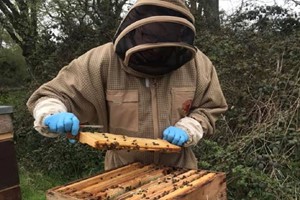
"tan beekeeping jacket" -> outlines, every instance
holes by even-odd
[[[79,119],[81,123],[99,124],[104,125],[104,131],[117,134],[124,134],[129,136],[151,138],[162,138],[162,133],[165,128],[176,123],[181,118],[189,116],[197,120],[202,126],[206,134],[213,134],[217,117],[227,109],[227,105],[220,87],[215,68],[207,57],[198,48],[194,58],[183,66],[168,74],[155,78],[136,72],[130,68],[116,55],[113,43],[108,43],[104,45],[94,48],[65,66],[54,79],[43,85],[33,93],[27,103],[29,109],[32,113],[36,104],[48,98],[54,98],[60,100],[66,107],[68,111],[74,113]],[[197,168],[197,161],[190,147],[183,149],[181,153],[162,153],[108,150],[105,159],[105,169],[116,168],[133,162],[154,163],[193,169]],[[191,106],[186,106],[189,101]]]

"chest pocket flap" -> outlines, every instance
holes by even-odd
[[[138,130],[138,105],[139,99],[138,94],[138,90],[107,90],[106,97],[107,103],[108,101],[109,111],[109,122],[110,128],[117,129],[119,128],[124,129],[130,131],[137,132]]]

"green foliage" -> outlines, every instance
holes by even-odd
[[[257,15],[265,11],[260,7],[255,7],[254,10],[249,10],[234,17],[218,34],[212,35],[205,31],[198,35],[197,44],[212,60],[218,71],[221,84],[229,105],[229,110],[218,124],[217,134],[202,141],[195,151],[199,160],[199,167],[211,170],[223,171],[227,173],[228,194],[230,199],[296,199],[300,197],[300,149],[299,145],[300,137],[299,131],[300,123],[300,71],[298,59],[300,55],[300,33],[298,23],[299,19],[287,14],[287,11],[277,7],[273,8],[266,8],[265,19],[268,23],[264,24]],[[292,30],[290,24],[285,24],[289,20],[295,22]],[[281,11],[281,17],[273,17],[278,15]],[[253,23],[248,27],[249,20]]]
[[[280,130],[273,130],[278,128],[276,125],[278,119],[274,119],[265,124],[260,124],[253,128],[251,132],[238,137],[234,135],[226,133],[219,133],[212,138],[202,140],[199,146],[195,148],[195,152],[200,160],[199,165],[200,168],[209,170],[222,171],[227,173],[228,194],[230,199],[249,199],[253,198],[264,199],[293,199],[300,195],[300,184],[299,155],[300,149],[299,144],[300,138],[294,129]],[[267,125],[271,130],[266,129]],[[224,128],[223,124],[220,128]],[[227,121],[221,121],[224,123]]]
[[[112,41],[113,36],[117,27],[116,25],[121,21],[120,16],[122,9],[126,2],[126,0],[113,2],[108,0],[100,1],[90,1],[76,0],[66,1],[56,0],[46,3],[45,12],[51,20],[48,22],[42,30],[40,35],[39,42],[36,54],[39,58],[39,63],[35,66],[34,75],[39,78],[36,81],[38,85],[53,78],[58,73],[56,72],[76,57],[91,49],[104,43]],[[58,34],[53,32],[53,30],[60,33]]]
[[[29,200],[46,200],[46,197],[45,192],[49,189],[57,186],[66,183],[62,178],[48,173],[35,171],[30,171],[22,166],[19,167],[20,186],[22,194],[22,199]]]
[[[31,67],[37,64],[34,55],[38,38],[38,18],[37,18],[39,7],[41,2],[37,0],[33,1],[13,1],[8,0],[4,1],[1,1],[0,6],[0,17],[1,27],[3,27],[9,35],[12,40],[22,49],[22,54],[25,58],[27,63],[28,70],[32,75],[32,69]]]
[[[25,82],[28,77],[28,74],[26,70],[26,63],[24,58],[21,54],[20,52],[14,51],[10,49],[8,49],[0,48],[0,88],[9,87],[16,87],[21,86]]]
[[[103,170],[103,157],[101,152],[93,149],[87,146],[80,144],[72,144],[68,142],[65,138],[52,139],[41,136],[36,131],[32,131],[31,135],[26,137],[26,140],[22,140],[22,147],[32,150],[21,153],[20,161],[25,167],[30,169],[39,167],[37,168],[42,171],[51,173],[62,177],[66,180],[72,180],[77,179],[88,176],[94,174]]]
[[[235,28],[243,28],[241,29],[249,28],[263,33],[263,32],[267,33],[271,31],[275,31],[282,34],[289,34],[295,31],[300,29],[300,19],[297,13],[292,11],[288,9],[283,8],[277,5],[269,6],[260,6],[248,4],[243,8],[245,12],[235,15],[231,21]]]

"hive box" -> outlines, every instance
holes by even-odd
[[[13,139],[13,126],[11,116],[13,109],[11,106],[0,106],[0,200],[17,200],[21,199],[19,183],[18,169],[17,164]]]
[[[87,200],[118,199],[137,200],[146,199],[159,200],[173,199],[198,200],[223,200],[227,199],[226,194],[226,178],[224,173],[212,172],[201,170],[192,170],[169,167],[150,165],[144,165],[140,163],[135,163],[113,170],[104,172],[95,176],[74,182],[48,190],[46,195],[48,200],[74,200],[83,199]]]

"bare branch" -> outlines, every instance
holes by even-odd
[[[11,22],[15,21],[14,20],[13,14],[11,12],[8,8],[4,3],[3,1],[0,1],[0,9],[9,20]]]
[[[21,46],[23,45],[23,41],[19,38],[17,34],[14,30],[15,29],[11,26],[12,25],[8,23],[2,15],[0,15],[0,21],[2,25],[13,40],[20,46]]]
[[[292,0],[296,5],[300,5],[300,0]]]
[[[8,0],[2,0],[3,2],[11,12],[13,16],[18,17],[20,16],[20,14],[16,8],[14,4],[10,3],[12,2]]]

